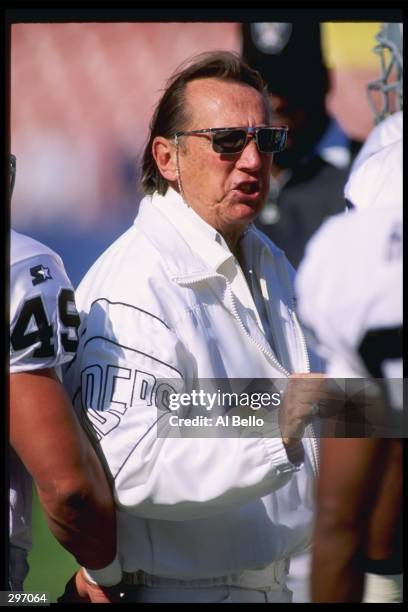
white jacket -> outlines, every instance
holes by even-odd
[[[305,438],[306,460],[299,471],[288,460],[279,435],[256,438],[190,438],[157,436],[155,399],[160,379],[173,379],[177,383],[206,378],[285,378],[289,373],[309,371],[307,348],[293,309],[293,272],[285,255],[254,227],[250,227],[243,239],[243,249],[252,249],[259,266],[255,271],[266,292],[267,312],[279,355],[279,363],[260,330],[233,295],[228,282],[192,250],[183,236],[183,227],[176,227],[155,204],[161,196],[143,198],[135,223],[97,261],[80,284],[76,298],[82,321],[77,357],[67,369],[64,380],[77,409],[86,412],[113,476],[118,510],[118,548],[124,571],[142,570],[160,576],[189,579],[228,575],[249,568],[259,568],[304,549],[310,541],[313,506],[313,475],[316,468],[315,440]],[[168,207],[178,195],[170,189],[164,198]],[[166,414],[159,419],[167,428]]]

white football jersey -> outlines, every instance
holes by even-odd
[[[48,368],[57,368],[74,357],[78,341],[77,331],[79,324],[79,317],[75,304],[73,288],[66,274],[62,261],[59,256],[46,246],[26,236],[11,230],[10,276],[10,374]],[[26,549],[30,548],[31,540],[30,525],[32,480],[18,457],[12,450],[10,460],[10,541],[13,545]]]
[[[402,138],[385,147],[364,161],[350,176],[345,188],[345,198],[360,210],[371,208],[382,208],[402,205],[402,162]]]
[[[402,208],[375,209],[362,212],[354,211],[347,215],[339,215],[327,221],[310,242],[296,280],[299,313],[302,320],[311,331],[319,352],[328,362],[328,376],[341,378],[354,377],[402,377],[402,338],[401,334],[402,318]],[[393,357],[395,346],[400,347],[398,355]]]
[[[353,162],[351,169],[351,174],[371,156],[387,146],[402,138],[403,130],[403,112],[399,111],[390,115],[373,128]]]

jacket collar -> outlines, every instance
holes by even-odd
[[[297,344],[297,333],[294,329],[290,313],[293,309],[293,271],[282,252],[271,241],[251,223],[242,237],[242,249],[251,262],[262,285],[270,323],[278,349],[279,358],[289,371],[304,370],[302,356],[296,357],[288,347],[288,337],[292,347]],[[196,281],[210,279],[217,276],[217,270],[207,262],[207,253],[197,253],[196,249],[186,239],[184,228],[173,213],[175,209],[171,204],[170,196],[165,195],[162,204],[170,202],[169,213],[164,214],[162,208],[153,201],[155,196],[146,196],[141,202],[135,224],[160,254],[169,278],[181,285],[187,285]],[[253,322],[245,313],[245,309],[240,309],[240,316],[250,334],[266,349],[270,348],[265,339]],[[216,292],[226,307],[225,294]]]
[[[209,225],[190,208],[185,203],[178,193],[169,188],[165,195],[161,196],[156,192],[151,196],[147,196],[141,201],[138,214],[134,222],[142,229],[147,226],[150,231],[146,232],[147,237],[164,256],[165,265],[172,279],[184,283],[203,277],[217,276],[219,267],[230,258],[234,257],[221,234]],[[156,229],[153,233],[150,228]]]
[[[208,235],[208,243],[213,247],[220,234],[196,215],[192,209],[187,207],[182,199],[173,189],[169,189],[164,197],[155,192],[152,196],[146,196],[141,200],[138,213],[134,222],[148,239],[163,256],[164,264],[170,276],[173,280],[185,282],[203,277],[217,276],[217,268],[226,260],[233,255],[226,245],[224,249],[220,244],[215,244],[218,248],[200,251],[191,236],[186,235],[187,226],[191,228],[190,223],[186,225],[184,221],[192,214],[204,225]],[[254,224],[250,224],[242,236],[241,248],[248,253],[246,259],[253,262],[256,267],[261,263],[268,266],[276,267],[276,262],[270,261],[275,259],[274,255],[281,259],[283,254]]]

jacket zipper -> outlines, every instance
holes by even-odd
[[[296,314],[296,304],[294,296],[293,298],[293,309],[289,308],[290,317],[293,325],[296,337],[299,338],[303,354],[304,361],[308,372],[310,372],[310,362],[305,339]],[[316,476],[318,475],[319,457],[319,447],[316,435],[316,433],[312,424],[306,426],[310,433],[310,437],[309,437],[314,463],[312,466]],[[288,274],[287,272],[287,277],[289,285],[291,285]]]
[[[226,281],[226,284],[230,298],[232,309],[234,316],[238,321],[241,328],[244,332],[250,339],[256,347],[268,357],[272,362],[287,378],[290,374],[279,362],[271,352],[267,350],[260,344],[249,334],[244,325],[240,317],[236,307],[235,298],[228,281]]]
[[[310,362],[307,349],[306,343],[303,332],[301,328],[295,311],[290,308],[290,314],[293,325],[296,331],[296,334],[300,341],[304,359],[306,366],[307,372],[310,372]],[[312,422],[305,428],[310,430],[310,436],[309,438],[313,456],[314,460],[313,468],[316,475],[318,474],[319,456],[319,448],[315,431]]]
[[[303,332],[301,329],[297,316],[294,310],[289,309],[290,314],[293,325],[297,336],[300,342],[303,355],[303,359],[306,366],[306,371],[310,373],[310,362],[308,353],[306,343]]]
[[[235,298],[228,281],[222,274],[207,274],[188,281],[175,279],[179,284],[192,284],[213,278],[219,278],[224,281],[229,295],[234,318],[238,321],[241,329],[247,337],[249,337],[253,344],[270,359],[275,366],[287,377],[291,375],[279,362],[270,351],[268,351],[251,336],[246,329],[240,317],[236,307]]]
[[[181,285],[189,285],[213,278],[219,278],[224,281],[228,292],[234,317],[238,322],[244,333],[260,351],[266,355],[270,360],[287,378],[291,374],[281,365],[270,351],[268,351],[251,336],[247,331],[241,319],[237,310],[234,295],[227,279],[222,275],[214,273],[198,276],[190,280],[173,279]],[[310,363],[305,340],[295,313],[293,310],[289,309],[292,322],[296,335],[300,341],[306,366],[308,373],[310,370]],[[310,440],[314,462],[313,469],[317,475],[318,465],[319,450],[313,426],[308,426],[312,434]]]

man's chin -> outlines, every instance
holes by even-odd
[[[233,214],[231,215],[235,222],[245,224],[252,223],[258,215],[262,207],[259,202],[249,202],[236,202],[233,206]]]

